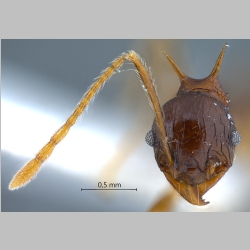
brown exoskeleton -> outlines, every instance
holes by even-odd
[[[90,102],[108,79],[122,66],[125,60],[129,60],[135,65],[139,77],[148,96],[151,105],[155,113],[155,120],[153,126],[152,131],[147,134],[146,139],[149,144],[154,147],[156,159],[159,166],[169,181],[178,192],[189,202],[196,205],[202,205],[206,204],[200,197],[220,179],[232,164],[234,151],[234,147],[239,143],[240,137],[235,127],[228,110],[228,101],[227,97],[219,85],[218,76],[226,46],[222,51],[211,74],[208,78],[201,80],[195,80],[185,76],[174,63],[172,59],[167,56],[170,62],[178,74],[182,82],[181,86],[176,98],[172,99],[162,107],[160,105],[153,80],[150,72],[143,61],[138,54],[133,51],[123,54],[112,62],[111,66],[105,70],[93,85],[92,84],[72,114],[61,128],[52,136],[50,140],[37,154],[34,159],[28,162],[13,178],[9,186],[10,191],[16,189],[28,183],[36,174],[39,170],[41,165],[51,154],[58,143],[63,139]]]
[[[148,134],[146,139],[150,145],[154,147],[155,157],[159,167],[173,187],[190,203],[196,205],[205,205],[209,203],[204,201],[202,197],[209,189],[215,185],[232,165],[234,157],[234,150],[236,145],[238,145],[241,139],[240,135],[236,129],[233,119],[229,112],[229,100],[227,95],[222,89],[219,82],[219,72],[226,46],[225,45],[217,61],[213,70],[209,76],[203,79],[193,79],[183,74],[170,57],[166,55],[172,65],[180,78],[181,84],[177,96],[166,103],[163,107],[164,118],[166,131],[168,138],[168,143],[171,153],[171,158],[175,160],[172,165],[169,164],[161,142],[157,121],[154,121],[152,129]]]

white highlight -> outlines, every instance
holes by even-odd
[[[17,155],[32,159],[37,152],[47,143],[52,135],[63,123],[45,114],[10,103],[2,100],[2,118],[2,132],[1,136],[2,150],[6,150]],[[90,174],[94,174],[101,169],[104,163],[112,156],[115,151],[115,145],[111,145],[109,138],[86,129],[82,129],[74,126],[64,140],[57,145],[51,157],[46,161],[54,164],[54,166],[67,171],[78,173],[80,172],[86,175]]]

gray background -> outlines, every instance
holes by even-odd
[[[236,151],[237,157],[233,166],[220,182],[204,196],[212,204],[203,208],[192,206],[177,196],[169,200],[172,205],[170,211],[250,211],[250,200],[247,193],[250,187],[249,153],[250,103],[249,71],[250,55],[250,40],[245,40],[1,40],[2,74],[2,102],[12,103],[16,107],[25,107],[54,118],[63,123],[72,111],[95,77],[117,56],[129,49],[133,49],[141,55],[152,69],[162,105],[174,96],[179,86],[178,79],[159,49],[162,48],[173,57],[184,73],[194,78],[205,78],[211,71],[224,43],[228,42],[231,47],[227,49],[220,76],[222,87],[229,93],[231,100],[231,112],[243,139]],[[153,113],[133,71],[127,70],[134,67],[127,63],[123,68],[124,72],[115,75],[104,87],[88,110],[71,130],[89,129],[98,135],[103,135],[116,150],[102,165],[93,170],[91,162],[84,162],[87,152],[81,151],[81,160],[76,164],[85,169],[85,174],[70,171],[60,167],[53,158],[55,152],[43,166],[36,179],[23,188],[10,192],[7,187],[12,177],[20,167],[36,153],[37,149],[31,152],[29,156],[20,156],[17,152],[11,151],[2,137],[1,181],[2,201],[2,211],[147,211],[159,199],[172,192],[171,187],[160,172],[154,159],[153,150],[144,143],[144,136],[152,125]],[[2,105],[2,133],[9,135],[11,130],[18,134],[23,134],[22,125],[29,122],[16,114],[3,109],[7,106]],[[81,192],[80,188],[96,188],[99,181],[120,182],[123,188],[138,188],[138,191],[123,191]],[[68,153],[74,160],[75,148],[88,148],[95,152],[94,163],[105,146],[98,145],[98,141],[91,143],[80,137],[77,143],[68,146]],[[25,146],[31,138],[42,132],[37,130],[35,134],[27,135],[27,139],[15,143]],[[38,123],[47,128],[51,124],[43,124],[42,116]],[[50,135],[43,139],[48,142]],[[67,169],[73,168],[70,163]],[[51,128],[52,132],[58,128]],[[71,131],[67,137],[71,136]],[[62,143],[67,143],[66,139]]]

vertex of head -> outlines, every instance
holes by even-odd
[[[187,76],[183,73],[170,56],[165,53],[166,52],[162,50],[166,57],[169,61],[172,66],[179,77],[180,79],[181,85],[177,94],[177,96],[188,92],[205,92],[212,96],[221,101],[226,105],[228,105],[229,101],[227,96],[225,92],[223,90],[220,84],[219,79],[219,74],[226,48],[229,45],[225,44],[218,58],[212,71],[209,76],[203,79],[195,79]]]

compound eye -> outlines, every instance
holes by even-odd
[[[154,135],[154,134],[153,130],[151,130],[146,134],[145,139],[146,143],[150,146],[153,147],[155,142]]]
[[[233,130],[235,131],[232,131],[230,140],[233,146],[237,146],[241,141],[241,136],[237,130]]]

